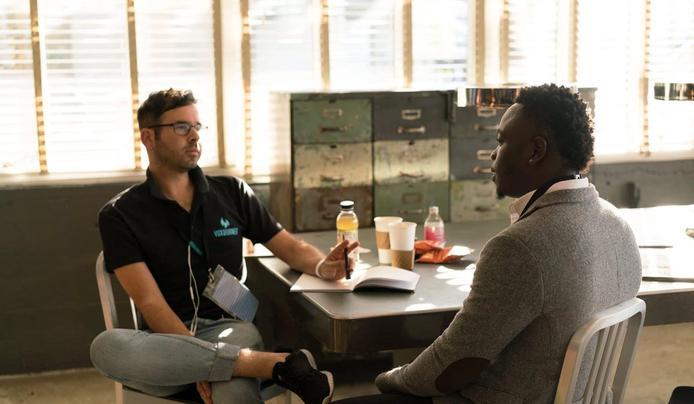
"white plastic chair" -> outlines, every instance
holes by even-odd
[[[100,252],[97,258],[95,269],[100,301],[105,324],[107,330],[118,328],[118,319],[116,306],[114,301],[112,285],[110,274],[106,270],[104,263],[103,252]],[[115,384],[116,404],[123,404],[133,403],[142,404],[154,404],[191,403],[191,401],[174,398],[163,398],[150,395],[134,390],[128,388],[117,382]],[[272,384],[261,389],[261,398],[266,401],[278,396],[282,395],[286,404],[291,404],[291,393],[277,384]],[[132,299],[129,299],[135,329],[139,329],[141,322],[140,316]]]
[[[556,404],[573,403],[581,366],[584,361],[592,361],[588,380],[580,402],[586,404],[602,404],[608,402],[608,395],[612,395],[612,404],[622,404],[640,332],[643,325],[646,308],[645,302],[635,297],[598,313],[576,331],[570,341],[566,352],[554,402]],[[585,357],[587,348],[595,334],[598,334],[594,357]]]

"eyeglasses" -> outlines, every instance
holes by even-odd
[[[174,132],[178,135],[185,136],[189,134],[191,129],[194,128],[198,132],[207,129],[207,126],[203,126],[202,124],[198,123],[192,124],[188,122],[173,122],[175,123],[152,125],[147,128],[168,127],[172,127]]]

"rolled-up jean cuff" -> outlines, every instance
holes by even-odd
[[[216,354],[207,380],[211,382],[224,381],[230,380],[234,369],[235,362],[238,357],[241,348],[239,346],[231,345],[221,342],[216,342]]]

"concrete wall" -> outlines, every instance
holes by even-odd
[[[11,374],[90,366],[88,351],[91,339],[104,328],[94,275],[94,261],[101,248],[97,227],[97,213],[101,206],[115,194],[131,184],[125,183],[0,188],[0,305],[0,374]],[[602,195],[619,206],[652,206],[658,204],[694,204],[694,160],[675,162],[598,166],[593,169],[593,181]],[[121,323],[129,326],[127,301],[122,291],[117,290],[116,297],[121,315]],[[267,198],[268,185],[253,187],[263,200]]]

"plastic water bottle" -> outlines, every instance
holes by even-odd
[[[430,240],[435,241],[438,247],[443,247],[445,244],[445,240],[444,223],[442,219],[439,214],[439,210],[438,206],[429,206],[429,214],[424,223],[424,236],[425,240]]]
[[[347,240],[351,243],[358,241],[358,232],[359,224],[357,216],[354,210],[354,202],[350,200],[340,202],[341,211],[338,215],[336,220],[337,236],[337,243]],[[359,262],[359,256],[358,249],[354,249],[350,254],[354,258],[355,262]]]

